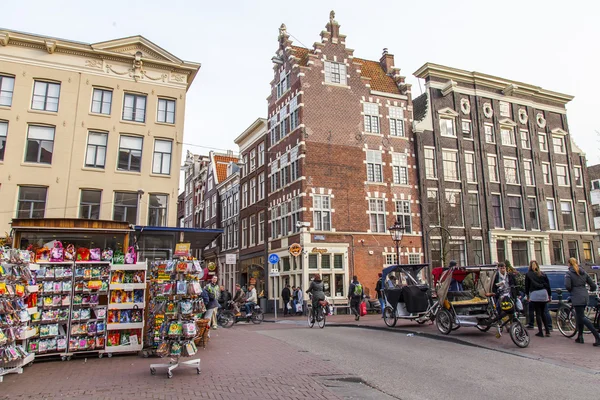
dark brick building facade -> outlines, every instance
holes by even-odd
[[[580,263],[589,267],[596,261],[593,227],[590,212],[589,186],[585,157],[572,141],[567,122],[565,106],[573,97],[523,83],[473,72],[427,63],[414,74],[425,81],[425,93],[415,99],[415,133],[424,231],[428,234],[427,247],[428,258],[435,266],[455,258],[462,266],[508,260],[515,265],[526,265],[534,258],[541,264],[565,264],[569,257],[577,257]]]
[[[379,62],[354,57],[354,51],[346,47],[346,37],[342,35],[332,13],[329,23],[311,50],[293,45],[284,25],[280,28],[279,47],[274,58],[274,76],[268,110],[268,162],[269,252],[280,255],[279,269],[282,276],[271,281],[269,299],[286,283],[306,288],[311,274],[319,272],[323,277],[327,294],[337,302],[345,302],[351,276],[355,273],[372,296],[378,274],[385,265],[395,262],[395,248],[387,229],[398,217],[406,222],[407,231],[401,244],[401,263],[423,262],[421,224],[419,210],[416,162],[413,146],[411,90],[394,64],[394,57],[385,50]],[[288,250],[293,243],[302,246],[302,252],[295,257]]]

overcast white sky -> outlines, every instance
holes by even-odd
[[[289,33],[310,48],[327,22],[330,10],[334,9],[343,34],[347,34],[347,46],[354,49],[357,57],[378,60],[384,47],[394,54],[396,65],[413,85],[413,97],[421,94],[418,82],[411,74],[427,61],[486,73],[533,84],[551,90],[574,95],[575,99],[568,105],[569,129],[578,145],[586,152],[589,165],[600,163],[600,137],[594,130],[599,130],[600,60],[600,3],[596,1],[506,0],[501,2],[442,0],[379,2],[355,1],[210,1],[104,0],[92,6],[89,2],[29,0],[25,3],[4,1],[0,13],[0,27],[92,43],[139,34],[154,42],[180,58],[202,63],[202,67],[188,94],[185,127],[185,142],[205,147],[185,147],[197,153],[208,154],[209,148],[238,150],[232,141],[257,117],[265,117],[272,71],[271,58],[277,48],[278,27],[285,22]]]

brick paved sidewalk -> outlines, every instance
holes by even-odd
[[[573,339],[566,338],[556,329],[552,332],[552,336],[548,338],[536,337],[537,328],[528,330],[531,338],[530,345],[524,349],[518,348],[511,340],[509,334],[505,331],[500,339],[496,339],[494,330],[483,333],[473,327],[464,327],[452,332],[448,335],[444,335],[439,332],[435,324],[427,323],[420,325],[413,321],[403,320],[398,320],[396,327],[392,328],[387,327],[380,315],[369,314],[356,322],[353,315],[336,315],[327,317],[327,324],[368,328],[385,329],[395,332],[406,334],[421,334],[438,339],[450,340],[478,346],[565,366],[573,368],[580,368],[600,373],[600,348],[591,346],[594,341],[593,335],[585,335],[586,344],[575,344]],[[305,323],[306,317],[295,317],[278,318],[278,322],[285,324],[293,322],[300,325]],[[274,315],[266,315],[266,321],[274,321]]]
[[[158,358],[143,358],[132,355],[107,358],[75,358],[70,361],[36,362],[21,375],[8,375],[0,386],[0,398],[5,399],[109,399],[113,400],[137,398],[142,399],[299,399],[340,399],[317,380],[318,376],[341,374],[332,364],[290,347],[284,343],[254,332],[256,325],[226,330],[220,329],[211,333],[212,337],[205,350],[200,349],[198,353],[201,359],[202,372],[199,376],[194,369],[175,369],[173,379],[167,379],[166,372],[158,370],[155,376],[150,375],[149,364],[166,361]]]

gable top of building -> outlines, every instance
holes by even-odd
[[[70,40],[0,28],[0,48],[11,45],[22,46],[41,49],[46,51],[50,54],[57,53],[64,53],[97,59],[106,59],[130,62],[138,60],[147,63],[189,74],[187,81],[188,89],[201,66],[199,63],[182,60],[144,37],[139,35],[105,41],[92,44]]]
[[[592,181],[600,179],[600,164],[595,164],[597,165],[588,166],[587,168],[589,180]]]
[[[427,62],[413,73],[415,77],[425,79],[435,78],[487,87],[491,89],[500,90],[505,95],[517,95],[531,98],[564,106],[574,98],[574,96],[544,89],[538,86],[494,76],[474,71],[469,71]]]
[[[228,154],[219,154],[211,152],[211,163],[213,167],[213,174],[215,181],[215,185],[217,185],[221,182],[225,180],[228,176],[227,172],[229,163],[233,162],[236,163],[240,160],[238,157],[233,156],[233,151]]]
[[[404,84],[404,77],[400,77],[399,69],[393,67],[393,54],[388,54],[385,48],[381,61],[376,61],[368,60],[354,57],[352,49],[345,49],[348,53],[348,62],[357,65],[361,72],[361,77],[368,79],[371,90],[387,93],[396,94],[402,94],[397,84]],[[321,47],[324,43],[329,41],[341,45],[345,47],[345,41],[346,36],[339,33],[339,29],[340,25],[334,20],[335,14],[332,10],[330,14],[330,19],[326,26],[326,30],[321,32],[322,42],[315,43],[314,48],[310,49],[304,47],[293,45],[286,28],[285,24],[281,24],[279,38],[281,46],[289,51],[290,55],[295,58],[295,64],[301,67],[310,67],[310,57],[320,58]]]
[[[254,122],[241,133],[233,142],[238,145],[240,150],[240,154],[244,153],[246,149],[254,145],[257,140],[263,139],[267,133],[267,120],[264,118],[257,118]]]

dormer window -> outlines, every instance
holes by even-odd
[[[347,80],[346,65],[341,63],[332,62],[326,61],[325,64],[325,82],[330,83],[343,85],[347,85]]]

